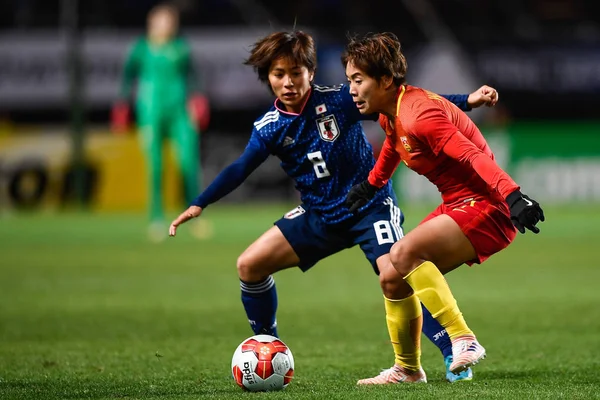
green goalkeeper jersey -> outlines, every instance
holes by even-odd
[[[152,44],[145,38],[141,38],[132,46],[125,65],[120,95],[125,99],[130,98],[135,83],[137,83],[137,106],[148,111],[173,107],[185,107],[188,94],[199,90],[197,78],[192,63],[190,47],[183,38],[175,38],[161,45]]]

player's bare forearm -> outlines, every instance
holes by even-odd
[[[176,231],[178,226],[188,221],[201,215],[203,209],[198,206],[191,206],[178,216],[171,224],[169,228],[169,236],[176,236]]]

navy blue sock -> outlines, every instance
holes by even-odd
[[[422,331],[429,340],[439,348],[445,358],[450,355],[452,355],[452,346],[451,341],[446,331],[435,318],[433,318],[430,312],[422,304],[423,318],[423,324]]]
[[[245,282],[240,280],[241,294],[241,298],[251,327],[255,334],[266,334],[278,337],[276,318],[276,312],[278,303],[275,283],[273,277],[271,276],[262,281],[253,283]]]

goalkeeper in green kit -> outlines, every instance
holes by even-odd
[[[126,132],[129,128],[131,112],[129,104],[133,98],[134,86],[136,87],[135,107],[141,142],[147,163],[149,186],[149,208],[150,220],[149,235],[151,240],[158,241],[166,237],[166,232],[162,194],[163,164],[162,150],[165,137],[171,139],[183,180],[184,195],[187,203],[191,202],[199,191],[200,156],[199,133],[207,128],[210,114],[208,100],[202,95],[199,78],[193,67],[190,48],[185,40],[177,36],[179,21],[177,8],[167,5],[158,5],[148,13],[148,36],[135,42],[130,51],[124,68],[119,101],[114,105],[111,116],[111,123],[113,132]]]

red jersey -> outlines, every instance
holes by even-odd
[[[449,204],[471,198],[476,199],[487,198],[493,201],[504,201],[507,195],[520,187],[495,162],[494,155],[480,131],[467,115],[446,99],[436,94],[414,86],[404,85],[399,88],[395,120],[391,120],[386,116],[380,115],[379,121],[386,134],[386,138],[375,166],[369,175],[368,182],[377,187],[382,187],[393,174],[400,161],[404,162],[409,168],[426,177],[437,187],[440,192],[444,203]]]

